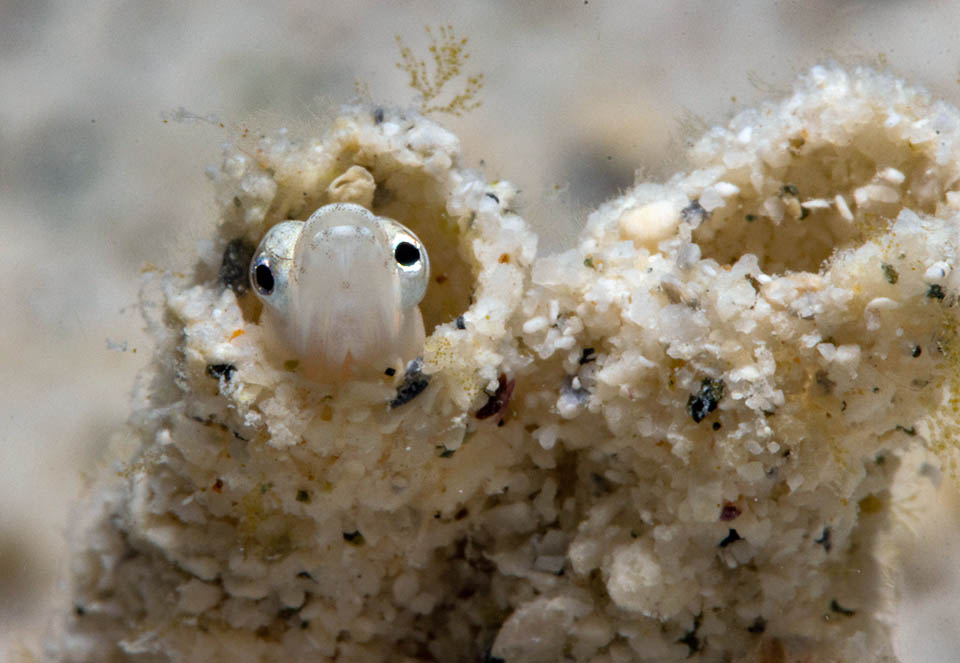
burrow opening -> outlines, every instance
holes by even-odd
[[[277,179],[278,189],[270,214],[277,222],[286,219],[305,220],[319,207],[332,202],[325,192],[329,183],[353,165],[360,165],[369,169],[376,183],[371,211],[378,215],[391,218],[410,228],[420,239],[426,248],[430,263],[430,282],[426,293],[419,307],[423,317],[426,334],[430,334],[436,326],[452,321],[469,308],[475,284],[475,277],[467,260],[462,257],[460,243],[461,237],[456,220],[448,217],[445,204],[446,194],[430,176],[422,171],[391,168],[378,164],[356,163],[350,155],[341,154],[336,163],[341,166],[308,191],[302,191],[286,184],[283,178]]]
[[[788,272],[819,272],[834,252],[856,246],[883,232],[903,208],[932,214],[945,194],[946,185],[938,177],[927,154],[887,135],[882,128],[870,128],[857,133],[847,145],[824,144],[812,145],[799,137],[790,141],[791,161],[784,167],[767,169],[762,191],[751,185],[747,169],[730,171],[721,178],[737,185],[741,192],[728,200],[726,205],[715,210],[693,233],[693,239],[700,247],[703,256],[715,259],[721,264],[734,264],[742,255],[751,253],[757,256],[762,270],[770,275]]]

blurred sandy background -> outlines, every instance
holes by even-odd
[[[367,87],[374,101],[403,105],[417,101],[400,70],[396,34],[420,54],[428,45],[424,25],[450,24],[470,40],[467,73],[484,72],[483,106],[459,118],[439,118],[461,135],[467,165],[483,165],[489,178],[509,178],[523,189],[521,213],[561,245],[592,206],[632,183],[635,169],[657,178],[677,168],[680,147],[703,126],[786,89],[799,71],[825,59],[882,65],[960,104],[959,2],[817,0],[804,2],[614,2],[599,0],[500,2],[273,2],[269,8],[247,3],[0,0],[0,300],[5,305],[0,320],[0,661],[21,643],[38,643],[64,558],[64,535],[70,512],[113,433],[124,423],[132,380],[151,354],[136,308],[140,269],[146,263],[175,268],[191,264],[194,244],[206,236],[216,217],[203,167],[218,160],[218,145],[229,136],[216,125],[163,123],[160,113],[180,107],[263,128],[311,122],[355,96],[355,82]],[[903,661],[955,661],[960,645],[960,590],[956,570],[960,557],[957,501],[942,487],[939,506],[916,525],[917,536],[905,546],[907,585],[898,616]]]

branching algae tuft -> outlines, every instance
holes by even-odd
[[[485,76],[481,73],[465,76],[463,91],[452,95],[445,104],[440,101],[445,93],[449,94],[447,84],[461,76],[463,66],[471,55],[465,50],[469,38],[456,38],[452,26],[440,26],[435,35],[430,25],[425,28],[431,42],[428,48],[432,62],[432,67],[423,59],[416,57],[411,49],[405,45],[401,37],[397,36],[397,44],[400,49],[401,61],[395,65],[409,76],[409,86],[421,95],[419,111],[424,114],[443,113],[459,116],[478,107],[482,103],[475,98],[483,86]]]

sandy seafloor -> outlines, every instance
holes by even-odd
[[[798,72],[826,59],[882,66],[960,105],[960,3],[901,1],[716,2],[610,1],[386,3],[296,1],[267,3],[0,0],[0,302],[0,564],[0,660],[18,660],[19,647],[39,644],[65,556],[65,529],[81,490],[127,415],[131,382],[151,353],[136,308],[140,272],[145,264],[185,268],[216,219],[211,190],[202,173],[229,134],[214,123],[163,123],[161,113],[181,107],[202,115],[213,112],[227,125],[321,127],[338,104],[352,100],[358,81],[376,102],[406,105],[417,101],[400,70],[396,34],[419,53],[426,49],[424,26],[448,24],[470,39],[468,73],[484,72],[483,105],[460,118],[438,117],[462,138],[467,166],[483,166],[489,179],[509,178],[523,189],[521,212],[556,248],[571,237],[589,209],[632,183],[637,168],[648,178],[659,178],[678,168],[681,145],[707,124],[725,121],[734,111],[785,91]],[[898,607],[898,649],[904,662],[955,661],[960,645],[960,506],[957,483],[943,483],[937,503],[903,537],[903,598]]]

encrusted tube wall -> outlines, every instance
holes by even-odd
[[[816,67],[799,81],[791,98],[744,113],[708,133],[690,150],[690,170],[662,183],[641,183],[594,211],[573,248],[538,258],[535,237],[515,210],[515,189],[460,167],[458,138],[420,115],[379,108],[347,108],[323,138],[240,135],[213,173],[222,222],[192,274],[152,273],[146,279],[142,304],[158,350],[140,383],[125,458],[94,487],[77,525],[66,614],[47,654],[55,661],[614,661],[887,660],[892,654],[885,612],[892,598],[877,554],[881,535],[891,527],[894,482],[920,480],[901,463],[904,451],[923,446],[946,454],[956,433],[960,132],[960,112],[883,74]],[[298,359],[275,350],[248,280],[250,257],[267,230],[285,219],[303,220],[332,201],[353,203],[408,226],[422,241],[431,262],[430,284],[420,306],[427,335],[421,357],[378,378],[322,384],[301,373]]]

